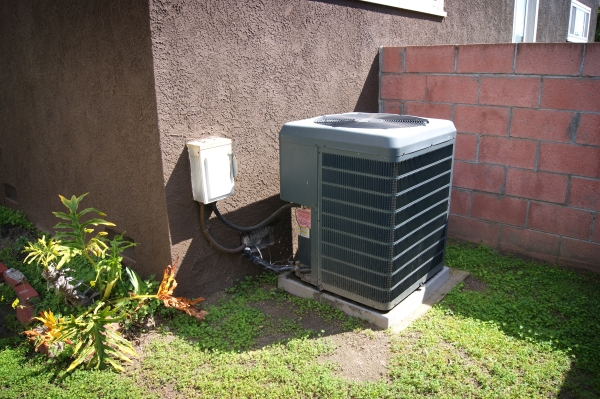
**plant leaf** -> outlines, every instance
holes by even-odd
[[[111,281],[107,284],[102,298],[101,301],[105,301],[109,297],[112,290],[114,286],[118,280],[118,278],[115,278],[115,279]]]
[[[80,216],[84,215],[90,212],[93,212],[101,216],[107,216],[104,213],[94,208],[90,208],[92,207],[84,209],[80,212],[79,213]]]
[[[113,226],[117,226],[113,223],[109,222],[102,219],[97,218],[93,218],[81,224],[81,226],[86,226],[91,225],[95,226],[100,225]]]
[[[142,294],[141,293],[140,289],[145,285],[143,281],[139,275],[133,270],[128,267],[125,267],[125,270],[128,276],[133,287],[133,293],[136,295]]]
[[[67,220],[73,220],[72,216],[66,214],[62,212],[52,212],[54,216],[55,216],[62,219]]]

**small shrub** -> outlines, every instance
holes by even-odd
[[[51,347],[56,344],[71,345],[71,356],[73,360],[66,371],[71,371],[83,364],[98,369],[109,367],[122,371],[121,362],[130,362],[135,353],[131,344],[116,331],[115,326],[122,322],[126,327],[139,322],[144,318],[152,315],[161,301],[167,307],[178,309],[200,320],[207,314],[193,306],[204,298],[190,300],[171,296],[177,284],[175,280],[176,267],[167,266],[161,283],[156,294],[151,294],[157,283],[148,280],[143,281],[135,271],[125,268],[127,279],[123,279],[122,251],[134,244],[123,239],[123,235],[117,235],[111,241],[106,238],[106,232],[96,232],[94,228],[101,226],[115,226],[110,222],[95,216],[83,222],[83,216],[89,214],[100,216],[106,215],[95,208],[78,209],[86,194],[69,198],[59,196],[69,213],[53,212],[55,216],[63,220],[54,227],[59,230],[51,239],[44,236],[25,245],[26,263],[41,268],[41,277],[69,304],[77,309],[77,317],[73,315],[72,309],[65,309],[56,302],[45,300],[43,304],[61,311],[55,315],[51,310],[42,312],[36,319],[43,324],[24,333],[36,344],[36,350],[42,346]],[[62,318],[61,313],[71,315]]]

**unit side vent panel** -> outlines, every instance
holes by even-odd
[[[382,310],[392,301],[442,263],[445,244],[451,177],[453,146],[449,145],[425,154],[400,162],[383,162],[336,154],[322,153],[320,225],[321,251],[320,269],[322,283],[346,292],[348,297],[359,297],[381,304]]]
[[[372,277],[367,275],[361,274],[362,270],[358,269],[354,270],[346,271],[343,265],[332,263],[329,264],[330,270],[324,270],[322,274],[323,283],[330,285],[350,293],[356,293],[360,296],[382,304],[390,303],[397,298],[414,284],[443,262],[443,257],[444,253],[441,252],[434,256],[427,258],[424,256],[416,259],[414,263],[419,266],[418,273],[413,273],[407,276],[391,290],[378,288],[378,286],[388,283],[389,278],[381,276]],[[361,283],[362,279],[366,279],[367,283]]]
[[[394,177],[414,171],[432,163],[452,156],[453,152],[453,146],[446,146],[418,157],[411,158],[407,160],[399,162],[388,162],[364,159],[360,158],[334,154],[323,154],[323,167],[328,167],[343,170],[369,174],[377,176],[390,177]]]

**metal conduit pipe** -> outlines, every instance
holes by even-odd
[[[204,236],[209,242],[213,246],[220,251],[227,253],[234,254],[243,252],[246,258],[255,264],[261,265],[268,270],[276,273],[280,273],[288,271],[298,270],[306,272],[307,267],[300,267],[294,264],[282,265],[275,265],[253,254],[252,249],[243,244],[236,248],[228,248],[221,245],[213,238],[208,229],[205,216],[205,205],[200,201],[200,223],[202,232]],[[261,228],[273,221],[276,216],[286,209],[294,207],[299,207],[300,205],[292,203],[283,206],[277,210],[265,220],[258,224],[250,227],[243,227],[237,226],[225,219],[218,210],[214,202],[210,208],[222,222],[227,226],[233,229],[244,232],[250,232]]]
[[[215,240],[211,235],[208,229],[205,216],[205,208],[204,204],[200,201],[200,225],[202,232],[204,236],[209,242],[212,245],[218,250],[226,253],[235,254],[243,252],[246,247],[247,246],[243,244],[238,247],[234,248],[228,248],[223,246],[217,242]]]
[[[251,232],[259,229],[267,225],[271,222],[283,211],[290,208],[296,207],[300,207],[300,205],[293,203],[289,203],[284,205],[278,209],[272,214],[263,221],[253,226],[247,227],[238,226],[232,223],[223,217],[217,208],[216,201],[210,205],[218,219],[228,227],[241,232]]]

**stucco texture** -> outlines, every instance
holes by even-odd
[[[258,222],[279,207],[279,173],[278,132],[284,122],[330,113],[378,110],[378,46],[508,42],[511,38],[513,5],[511,1],[494,2],[493,6],[478,1],[446,0],[447,19],[358,1],[252,0],[242,2],[227,0],[222,1],[152,1],[150,11],[159,128],[173,258],[179,256],[181,261],[180,280],[182,293],[208,294],[233,283],[234,279],[260,271],[240,256],[221,254],[211,248],[201,235],[198,220],[198,204],[192,201],[186,141],[211,136],[229,137],[236,141],[239,170],[234,196],[220,202],[222,213],[241,226]],[[289,213],[280,227],[282,242],[271,249],[270,260],[283,260],[292,256]],[[225,244],[236,247],[240,240],[235,232],[222,230],[218,221],[210,219],[211,230]]]
[[[68,196],[89,193],[82,205],[98,208],[107,214],[107,219],[117,224],[117,232],[124,232],[139,244],[135,250],[135,267],[144,275],[160,272],[159,264],[166,265],[170,260],[167,222],[158,134],[148,12],[148,5],[135,0],[123,1],[58,2],[50,1],[4,1],[0,3],[0,152],[0,184],[10,184],[17,189],[17,203],[0,196],[0,204],[25,211],[38,228],[50,232],[58,220],[50,212],[64,209],[57,194]]]
[[[444,18],[353,0],[234,0],[180,1],[93,0],[79,1],[0,1],[0,183],[16,187],[17,203],[0,195],[0,203],[26,212],[40,228],[50,231],[56,222],[50,212],[61,208],[58,196],[91,192],[84,204],[98,208],[139,244],[135,250],[136,269],[144,275],[159,274],[166,263],[179,258],[178,295],[208,295],[231,285],[235,279],[261,271],[240,256],[217,253],[202,237],[199,224],[199,206],[192,198],[186,141],[211,136],[229,137],[236,141],[239,169],[235,195],[220,203],[221,211],[236,224],[253,225],[283,204],[279,199],[278,132],[284,122],[323,114],[351,111],[378,111],[378,47],[390,46],[511,42],[514,1],[445,0],[448,17]],[[278,243],[262,254],[272,261],[289,259],[293,254],[292,217],[288,211],[275,226]],[[221,243],[232,246],[239,246],[239,235],[210,219],[211,231]],[[550,37],[540,29],[538,42]]]
[[[539,1],[538,21],[536,42],[566,42],[568,32],[571,0],[554,0],[550,1]],[[599,1],[597,0],[578,0],[591,8],[590,22],[590,26],[588,38],[588,42],[594,42],[595,31]]]

